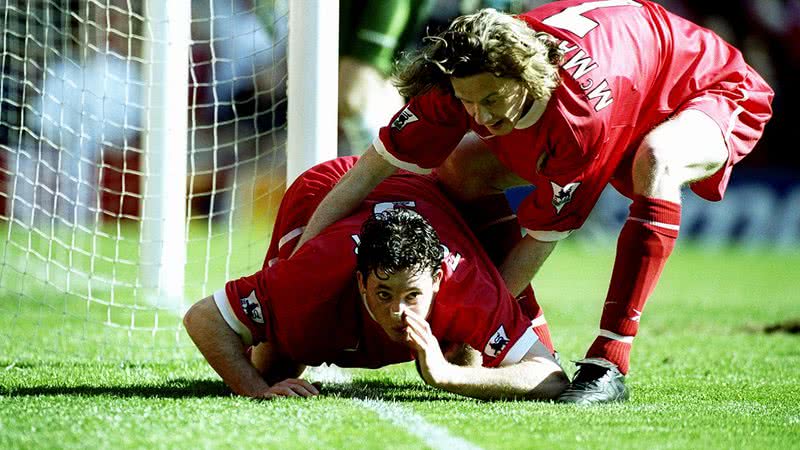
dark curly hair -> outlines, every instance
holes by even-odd
[[[437,234],[428,221],[415,211],[403,208],[393,208],[371,216],[364,223],[361,228],[357,259],[357,270],[366,278],[370,272],[378,275],[378,269],[388,275],[410,269],[418,273],[428,269],[433,275],[440,267],[444,257],[443,249]]]

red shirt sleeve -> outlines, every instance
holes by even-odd
[[[381,128],[378,138],[374,142],[375,150],[391,163],[399,168],[418,173],[428,173],[431,169],[439,166],[449,155],[469,129],[469,117],[460,102],[448,93],[435,89],[411,99],[407,105],[395,115],[389,125]]]
[[[532,237],[544,241],[555,241],[565,237],[583,225],[613,174],[616,164],[609,164],[602,154],[577,148],[577,143],[563,141],[555,151],[556,156],[545,160],[540,170],[535,190],[520,204],[517,214],[521,225]]]

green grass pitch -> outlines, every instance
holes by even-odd
[[[351,371],[352,381],[326,383],[320,397],[303,400],[253,401],[231,395],[190,344],[173,314],[121,309],[122,317],[110,317],[118,312],[107,305],[96,305],[57,294],[42,296],[34,285],[20,298],[18,288],[0,290],[0,448],[264,448],[287,449],[330,448],[455,448],[468,444],[483,449],[557,448],[640,449],[777,449],[800,448],[800,334],[764,331],[771,325],[800,320],[800,254],[787,252],[701,249],[682,241],[669,263],[653,298],[649,301],[633,351],[631,375],[632,400],[624,404],[586,408],[534,402],[481,402],[426,388],[409,364],[373,371]],[[612,250],[590,250],[568,242],[558,248],[539,276],[536,287],[567,372],[575,370],[569,361],[579,359],[594,337],[613,258]],[[369,398],[396,412],[393,420],[365,406]],[[456,441],[425,437],[419,421]],[[156,319],[162,332],[146,331]],[[123,326],[130,315],[135,329]]]

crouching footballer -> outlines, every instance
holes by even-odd
[[[282,200],[265,263],[258,273],[228,282],[225,288],[193,305],[184,318],[185,328],[207,361],[236,394],[257,398],[319,395],[319,388],[300,378],[306,366],[327,363],[345,367],[372,368],[414,360],[425,383],[456,394],[483,399],[517,398],[554,399],[568,386],[568,379],[555,359],[547,324],[529,286],[518,299],[511,296],[498,272],[455,209],[439,191],[434,178],[400,171],[382,182],[352,214],[330,226],[291,255],[304,227],[319,202],[358,159],[348,156],[313,167],[294,182]]]

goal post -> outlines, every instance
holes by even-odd
[[[145,7],[146,12],[144,58],[147,68],[145,72],[145,134],[143,149],[146,156],[143,211],[141,220],[143,245],[140,262],[145,293],[156,303],[182,312],[186,255],[185,223],[186,213],[187,139],[188,130],[187,103],[190,44],[191,0],[146,0]]]
[[[302,75],[290,78],[288,85],[288,134],[287,183],[289,183],[314,164],[337,157],[338,49],[339,26],[338,22],[339,0],[314,1],[304,0],[291,0],[289,20],[289,72]]]

